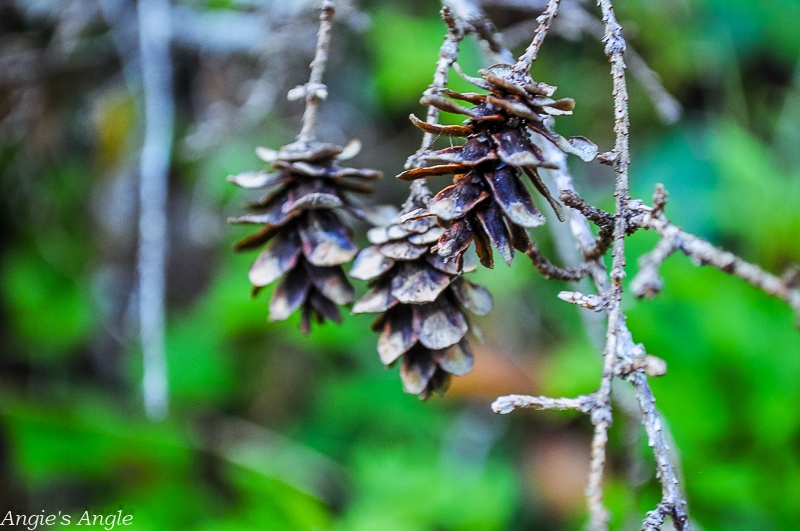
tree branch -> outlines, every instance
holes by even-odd
[[[486,16],[482,10],[479,2],[475,0],[442,0],[442,3],[453,11],[485,45],[488,50],[494,57],[496,62],[512,63],[513,56],[506,46],[503,37],[497,30],[494,25]]]
[[[531,408],[539,410],[573,410],[585,413],[590,413],[596,402],[596,398],[592,395],[584,395],[574,398],[553,398],[541,396],[536,397],[524,395],[509,395],[496,398],[491,407],[494,412],[500,414],[507,414],[517,409],[524,408]]]
[[[513,67],[516,72],[528,72],[536,59],[539,50],[553,21],[558,14],[558,10],[561,0],[549,0],[546,9],[537,19],[539,25],[532,41],[524,53]]]
[[[314,142],[318,108],[320,102],[327,98],[327,88],[322,82],[324,72],[327,63],[331,40],[332,28],[332,20],[335,9],[333,0],[322,0],[320,7],[320,25],[317,37],[317,46],[315,56],[311,64],[311,70],[308,82],[304,85],[296,87],[289,92],[289,100],[304,98],[306,105],[302,120],[302,128],[297,138],[297,144],[306,145]]]
[[[138,4],[139,30],[142,78],[144,93],[145,132],[141,155],[141,176],[139,192],[140,209],[139,226],[139,254],[138,258],[140,331],[143,354],[143,391],[147,415],[154,420],[164,418],[168,410],[168,392],[167,369],[164,346],[165,308],[165,272],[168,248],[166,205],[167,201],[167,183],[172,147],[174,105],[172,93],[172,71],[169,51],[171,38],[170,8],[167,0],[140,0]]]
[[[718,248],[707,241],[684,231],[669,221],[663,214],[663,204],[665,195],[660,185],[654,197],[657,207],[648,207],[638,200],[631,200],[628,207],[631,213],[630,225],[657,232],[662,238],[653,250],[639,258],[640,270],[631,283],[631,289],[639,297],[652,297],[659,293],[664,284],[659,272],[660,264],[674,252],[679,251],[690,257],[696,265],[708,265],[742,279],[768,294],[786,301],[796,312],[800,323],[800,292],[797,288],[800,278],[797,270],[791,269],[782,277],[771,274],[731,253]]]
[[[615,119],[614,131],[616,137],[614,151],[614,164],[617,177],[615,186],[616,208],[613,233],[613,243],[611,277],[611,288],[606,298],[608,302],[608,326],[603,356],[604,360],[601,384],[598,393],[598,407],[591,416],[595,429],[591,447],[591,459],[589,479],[586,491],[590,515],[589,530],[602,531],[608,528],[609,512],[604,506],[602,486],[608,433],[612,420],[612,410],[610,398],[611,386],[619,353],[619,335],[625,326],[621,308],[622,280],[625,275],[625,269],[626,203],[628,195],[629,134],[628,101],[623,54],[625,49],[625,43],[610,0],[598,0],[603,14],[605,51],[611,63]]]
[[[526,251],[526,254],[540,273],[547,279],[554,279],[568,281],[576,281],[586,277],[591,273],[591,264],[585,263],[579,267],[572,269],[567,269],[559,267],[551,263],[540,251],[535,243],[532,240],[529,247]]]

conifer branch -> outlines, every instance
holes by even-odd
[[[320,24],[317,36],[317,44],[315,56],[311,64],[309,80],[305,85],[296,87],[290,91],[288,96],[290,100],[304,99],[306,105],[302,120],[302,128],[297,138],[297,143],[302,147],[312,143],[316,140],[315,133],[319,103],[327,98],[327,88],[322,81],[329,54],[332,30],[332,21],[335,10],[334,0],[322,0],[320,7]]]
[[[554,19],[557,15],[561,0],[549,0],[546,9],[537,19],[539,25],[532,41],[522,56],[518,60],[513,69],[518,72],[528,72],[536,59],[540,48]]]
[[[782,299],[795,311],[800,323],[800,292],[797,288],[800,283],[800,275],[796,268],[790,268],[783,276],[779,277],[765,271],[757,265],[750,263],[727,251],[717,248],[707,241],[684,231],[668,220],[663,213],[663,207],[666,200],[666,193],[660,184],[654,196],[654,206],[650,207],[637,200],[630,200],[627,205],[631,213],[630,224],[634,227],[653,231],[659,234],[661,238],[653,250],[639,258],[640,270],[631,282],[631,290],[639,297],[653,297],[661,291],[663,284],[659,271],[661,263],[672,254],[679,251],[689,257],[696,265],[708,265],[744,280],[755,287],[772,296]]]

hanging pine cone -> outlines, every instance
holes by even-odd
[[[330,144],[318,143],[289,145],[277,151],[259,147],[256,154],[275,171],[248,172],[229,177],[229,181],[244,188],[269,190],[263,197],[248,206],[256,212],[228,220],[232,223],[246,223],[264,225],[259,231],[237,242],[234,249],[241,251],[256,249],[271,241],[256,259],[248,272],[254,296],[261,288],[283,278],[275,289],[269,305],[270,321],[284,320],[297,310],[301,310],[301,331],[308,333],[313,316],[321,323],[327,318],[340,324],[341,316],[337,306],[353,302],[354,292],[341,267],[359,252],[350,230],[341,220],[341,210],[359,216],[363,215],[344,192],[368,193],[373,189],[362,181],[377,179],[381,174],[375,170],[340,167],[338,162],[356,156],[361,146],[356,140],[345,148]]]
[[[492,308],[492,297],[485,288],[472,283],[461,276],[456,261],[447,262],[429,250],[444,232],[433,217],[424,217],[401,222],[402,215],[422,205],[415,205],[411,199],[402,213],[390,225],[369,230],[368,237],[373,245],[359,252],[350,274],[353,278],[370,281],[370,291],[353,305],[353,313],[383,313],[371,327],[380,333],[378,351],[382,362],[389,367],[402,357],[401,376],[405,391],[427,399],[433,391],[444,392],[449,384],[451,375],[464,375],[473,367],[473,356],[465,336],[469,329],[465,309],[482,316]],[[463,271],[474,270],[475,266],[466,264]]]
[[[541,151],[530,139],[530,134],[537,134],[554,143],[565,152],[576,154],[586,162],[596,157],[597,147],[585,138],[575,137],[567,140],[551,130],[548,123],[551,117],[571,114],[574,104],[572,99],[552,99],[556,87],[533,81],[528,74],[516,71],[509,65],[496,65],[478,72],[483,78],[463,77],[480,88],[488,90],[491,94],[459,93],[443,88],[441,92],[452,99],[437,95],[427,95],[421,99],[421,104],[434,106],[443,111],[469,116],[464,125],[434,125],[411,116],[411,121],[423,131],[436,135],[467,138],[463,145],[424,152],[415,161],[423,166],[400,173],[399,179],[412,180],[439,175],[454,175],[454,182],[431,199],[428,210],[449,225],[439,240],[436,249],[439,255],[448,260],[459,257],[473,241],[480,261],[486,267],[493,267],[492,244],[496,247],[506,263],[511,264],[515,249],[525,252],[531,243],[526,229],[543,225],[546,220],[535,205],[522,179],[523,172],[560,215],[560,207],[540,178],[537,168],[554,166],[544,159]],[[469,108],[452,100],[459,100],[475,105]]]

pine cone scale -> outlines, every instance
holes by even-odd
[[[260,254],[251,266],[248,275],[252,285],[258,287],[267,286],[282,277],[295,266],[302,251],[302,245],[300,239],[296,233],[291,233],[286,236],[276,238],[271,245]]]
[[[412,348],[419,339],[418,328],[415,324],[417,317],[411,308],[399,306],[387,311],[387,317],[383,326],[383,330],[378,342],[378,351],[383,365],[390,365]]]
[[[371,246],[361,251],[357,256],[349,273],[351,277],[361,280],[370,280],[379,276],[386,272],[395,264],[395,260],[387,257],[380,252],[376,246]]]
[[[373,286],[372,290],[365,295],[354,304],[352,311],[353,314],[368,313],[382,313],[397,305],[399,302],[392,294],[389,286]]]
[[[346,276],[340,267],[321,267],[313,265],[309,262],[305,262],[305,267],[314,287],[323,295],[332,302],[339,305],[349,304],[353,302],[354,294],[354,288],[348,281]]]
[[[505,262],[510,265],[513,259],[514,253],[514,248],[511,243],[509,233],[499,208],[493,205],[488,208],[478,211],[475,216],[477,218],[478,224],[476,231],[481,230],[486,234]]]
[[[466,218],[462,218],[454,221],[445,231],[439,239],[438,248],[438,253],[446,259],[463,253],[467,248],[472,240],[473,232],[472,226]]]
[[[265,171],[250,171],[228,176],[227,180],[233,184],[246,189],[259,189],[271,187],[285,182],[289,179],[286,175],[280,172],[274,173],[269,173]]]
[[[513,223],[528,228],[538,227],[545,223],[545,218],[534,205],[529,193],[520,180],[518,171],[507,166],[485,174],[485,179],[492,191],[494,199],[504,212],[506,217]]]
[[[444,349],[432,351],[433,358],[439,366],[447,372],[456,376],[464,376],[472,370],[474,363],[474,357],[467,341],[463,339],[461,341],[451,346]]]
[[[451,283],[450,276],[440,272],[430,267],[412,267],[405,264],[399,264],[402,268],[392,280],[391,288],[391,295],[400,302],[406,304],[433,302]]]
[[[414,234],[410,235],[408,239],[412,243],[416,245],[424,245],[429,246],[434,243],[440,238],[444,231],[444,228],[438,227],[434,227],[425,233],[421,234]]]
[[[485,315],[492,309],[493,303],[493,298],[487,289],[482,286],[473,283],[462,277],[452,283],[452,292],[464,307],[477,315]]]
[[[422,324],[419,334],[419,343],[432,350],[439,350],[450,346],[461,340],[469,329],[464,315],[441,297],[432,303],[413,307],[414,311],[418,316]]]
[[[303,251],[308,261],[317,266],[331,266],[343,264],[351,260],[358,253],[358,248],[349,236],[348,232],[335,215],[331,211],[324,210],[320,211],[309,211],[304,221],[300,226],[300,234],[303,244]]]
[[[404,357],[401,367],[401,377],[405,391],[412,394],[423,394],[436,371],[437,365],[430,356],[423,352],[412,351],[409,355]]]
[[[411,243],[407,240],[397,240],[378,245],[378,249],[381,254],[388,258],[404,261],[417,259],[428,251],[428,247],[424,245],[416,245]]]
[[[428,206],[430,212],[441,219],[448,221],[462,217],[465,215],[477,205],[490,197],[490,193],[467,177],[454,184],[443,189],[432,198]]]
[[[294,267],[281,281],[275,289],[269,305],[270,320],[274,321],[287,319],[291,314],[303,305],[311,288],[311,282],[303,267]]]
[[[426,178],[432,176],[447,175],[451,175],[464,172],[463,166],[460,164],[454,163],[450,164],[438,165],[421,168],[417,168],[405,171],[396,176],[398,179],[406,181],[411,181],[422,178]]]

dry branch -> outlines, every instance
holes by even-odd
[[[323,0],[320,7],[320,25],[317,37],[317,44],[315,56],[311,64],[311,69],[309,80],[305,85],[292,89],[289,94],[289,99],[297,99],[304,98],[306,105],[302,121],[302,128],[297,138],[298,144],[305,145],[312,143],[315,139],[316,122],[319,103],[327,98],[327,88],[322,82],[330,47],[332,28],[332,20],[335,8],[333,0]]]
[[[704,239],[688,233],[669,221],[663,214],[663,206],[665,199],[663,188],[659,187],[654,198],[655,207],[648,207],[639,200],[632,200],[627,203],[631,214],[630,225],[656,232],[662,237],[654,249],[640,258],[640,270],[631,283],[631,289],[638,297],[651,297],[659,293],[664,283],[659,273],[660,265],[666,258],[675,252],[679,251],[690,257],[695,264],[712,266],[724,272],[740,278],[768,294],[786,301],[796,312],[800,322],[800,292],[797,288],[798,277],[793,268],[781,277],[768,273],[758,266],[748,262],[727,251],[717,248]]]
[[[140,331],[143,354],[143,391],[146,412],[151,419],[163,419],[168,413],[168,387],[164,340],[165,318],[165,283],[168,246],[167,215],[167,183],[172,147],[174,103],[172,93],[172,72],[170,55],[171,29],[169,4],[164,0],[141,0],[138,5],[141,64],[141,78],[143,83],[144,137],[140,161],[140,181],[139,254],[138,258]]]
[[[495,413],[502,414],[506,414],[521,408],[531,408],[539,410],[573,410],[585,413],[590,413],[595,404],[596,400],[593,395],[584,395],[574,398],[553,398],[542,396],[535,397],[524,395],[508,395],[496,399],[492,405],[492,409]]]
[[[532,41],[522,56],[518,60],[513,69],[520,72],[527,72],[536,59],[539,50],[553,21],[558,14],[558,10],[561,0],[549,0],[546,8],[537,19],[539,25]]]

